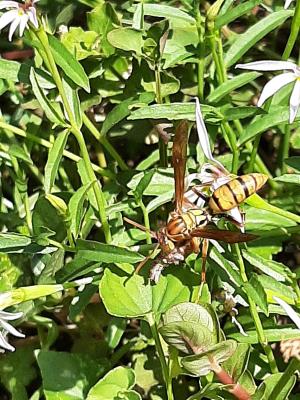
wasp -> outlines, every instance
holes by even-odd
[[[157,282],[162,271],[167,266],[173,264],[178,264],[183,261],[189,254],[194,253],[199,254],[202,242],[202,281],[205,281],[205,266],[208,248],[208,240],[211,239],[232,243],[246,242],[255,239],[256,235],[217,229],[211,222],[214,213],[218,214],[219,210],[223,213],[228,202],[223,201],[222,195],[224,191],[221,186],[214,191],[213,195],[208,201],[208,206],[200,208],[195,204],[191,202],[185,194],[185,176],[187,152],[188,136],[189,131],[187,121],[183,120],[178,126],[175,132],[172,154],[172,162],[174,170],[175,190],[175,201],[174,210],[170,214],[166,225],[156,232],[150,231],[151,236],[157,240],[157,244],[154,250],[155,251],[160,247],[161,253],[151,269],[150,275],[150,279]],[[124,220],[146,232],[147,228],[125,217]],[[139,264],[136,270],[137,273],[140,269],[151,256],[152,253]],[[215,204],[223,206],[222,210],[215,207]],[[236,201],[231,207],[235,207]]]

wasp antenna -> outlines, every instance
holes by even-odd
[[[156,232],[153,231],[138,223],[126,217],[124,217],[123,220],[128,223],[136,227],[145,232],[149,232],[153,238],[157,238],[157,236]]]

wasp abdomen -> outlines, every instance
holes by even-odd
[[[251,174],[243,175],[233,179],[217,188],[212,195],[209,201],[209,207],[213,213],[221,213],[232,209],[237,206],[250,196],[255,193],[264,185],[268,178],[266,175],[258,173],[253,173]]]

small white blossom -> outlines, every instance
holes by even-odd
[[[274,94],[280,89],[284,86],[295,81],[292,93],[290,99],[290,113],[289,122],[291,123],[295,120],[300,103],[300,67],[292,62],[284,61],[275,61],[265,60],[263,61],[253,62],[245,64],[237,64],[235,68],[247,69],[259,71],[270,71],[285,70],[291,72],[284,72],[278,75],[273,78],[265,85],[263,89],[257,105],[258,107],[262,106],[265,101]]]
[[[289,7],[293,0],[285,0],[284,9],[290,8]]]
[[[8,334],[10,334],[17,337],[25,337],[25,335],[16,330],[11,324],[7,322],[21,318],[23,314],[22,312],[14,313],[6,312],[1,310],[0,313],[0,348],[4,349],[5,350],[14,351],[15,349],[12,345],[8,343],[7,338],[6,338]]]
[[[25,2],[21,3],[14,1],[0,1],[0,10],[6,9],[8,10],[1,15],[0,20],[0,30],[1,30],[10,24],[9,34],[8,36],[10,42],[14,33],[19,25],[19,35],[22,36],[24,32],[25,28],[28,28],[28,22],[32,23],[34,27],[38,28],[38,23],[35,6],[35,3],[40,0],[25,0]]]

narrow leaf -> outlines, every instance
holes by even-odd
[[[72,86],[76,86],[70,81],[68,83],[68,79],[62,79],[63,84],[67,99],[73,115],[73,117],[76,123],[76,126],[80,129],[82,125],[82,115],[78,93],[78,90]]]
[[[79,86],[83,88],[88,92],[90,92],[90,87],[88,78],[82,66],[76,59],[58,39],[51,35],[48,35],[48,39],[55,61],[62,69],[69,78],[75,83]]]
[[[236,76],[220,85],[214,90],[211,92],[207,99],[209,103],[214,102],[218,102],[224,97],[229,94],[236,89],[241,87],[252,81],[262,74],[255,72],[247,72]]]
[[[80,253],[81,257],[91,261],[101,262],[108,263],[135,263],[140,261],[144,259],[144,257],[138,253],[129,250],[125,248],[120,247],[92,241],[84,240],[77,240],[77,249]]]
[[[262,2],[262,0],[251,0],[242,3],[230,10],[220,16],[217,17],[215,23],[215,27],[218,29],[222,28],[222,26],[226,25],[235,20],[241,16],[252,10],[254,7]]]
[[[56,109],[53,107],[40,87],[38,83],[35,71],[32,67],[31,69],[30,74],[30,80],[34,94],[39,102],[41,107],[44,111],[49,120],[56,124],[64,126],[66,125],[62,113],[57,112],[58,108]]]
[[[59,165],[68,139],[69,131],[65,130],[58,135],[53,145],[48,154],[48,159],[45,168],[45,174],[44,189],[46,194],[51,193],[51,191],[57,176]]]
[[[227,52],[224,60],[227,67],[229,67],[236,63],[242,56],[260,40],[264,37],[270,32],[279,26],[282,25],[285,20],[293,15],[294,12],[289,10],[283,10],[269,14],[269,15],[250,27],[245,33],[239,35]]]
[[[71,221],[70,230],[74,237],[77,238],[79,232],[81,220],[82,220],[82,215],[84,202],[88,191],[91,187],[93,183],[94,182],[91,182],[79,188],[76,192],[71,198],[68,205],[69,213]]]

